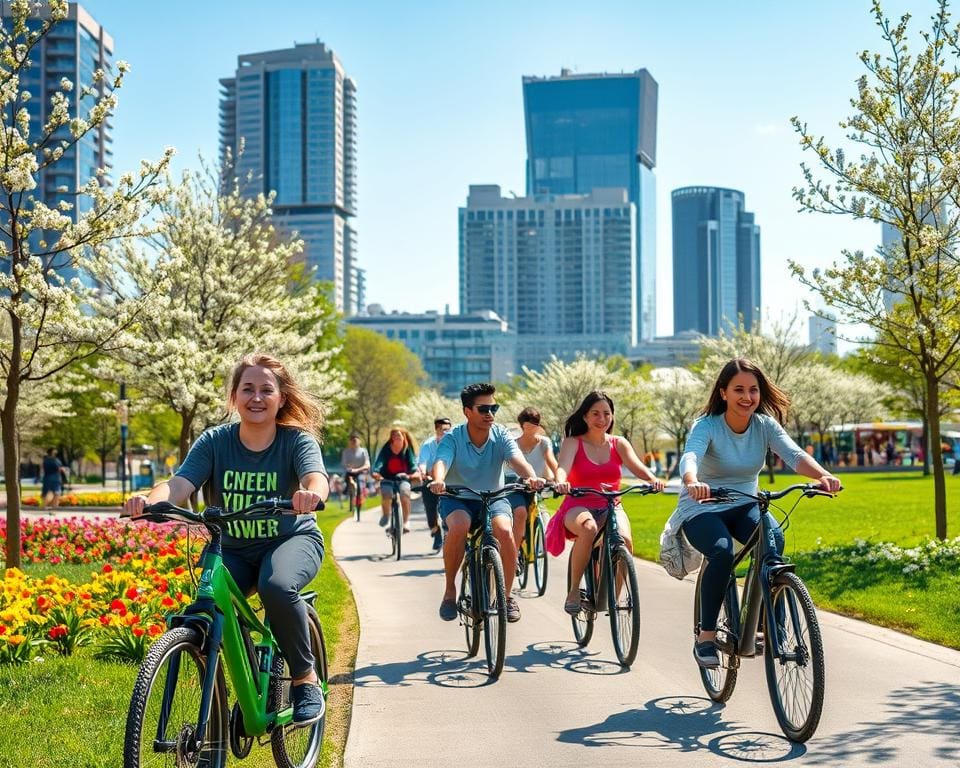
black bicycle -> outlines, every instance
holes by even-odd
[[[479,649],[481,630],[483,635],[488,675],[494,680],[501,674],[504,662],[507,618],[506,594],[503,567],[498,544],[493,535],[489,506],[492,501],[503,498],[516,491],[527,491],[525,484],[509,484],[500,489],[489,491],[477,491],[464,486],[446,486],[445,495],[463,498],[470,494],[481,500],[481,511],[472,516],[470,532],[467,537],[464,558],[461,568],[461,585],[458,601],[458,610],[464,627],[469,658],[476,655]]]
[[[391,544],[391,550],[386,559],[395,556],[397,560],[401,559],[402,540],[404,525],[401,509],[400,494],[400,484],[409,480],[409,475],[400,473],[391,478],[381,477],[379,481],[381,486],[386,483],[392,487],[391,504],[391,512],[386,532]]]
[[[621,665],[627,668],[636,660],[640,629],[640,609],[637,578],[633,557],[619,531],[615,509],[618,498],[630,493],[649,494],[658,492],[650,485],[635,485],[612,491],[603,491],[588,487],[575,487],[570,489],[568,495],[576,497],[592,495],[604,498],[607,505],[605,518],[598,531],[591,555],[580,584],[581,611],[571,617],[575,639],[580,647],[586,646],[592,637],[595,618],[598,613],[608,611],[615,653]],[[571,575],[568,561],[567,584],[568,592],[571,586]]]
[[[712,488],[712,498],[702,503],[732,502],[739,499],[757,502],[760,513],[760,524],[736,555],[718,620],[716,637],[720,666],[714,669],[699,668],[704,686],[712,701],[726,702],[734,691],[741,659],[764,655],[768,688],[776,717],[783,732],[791,741],[804,742],[814,734],[821,717],[825,686],[824,654],[821,634],[813,602],[804,583],[794,571],[795,566],[777,552],[773,532],[775,524],[766,513],[773,502],[797,491],[802,492],[778,526],[786,528],[791,514],[801,499],[817,496],[835,497],[817,484],[794,484],[780,491],[760,491],[755,495],[732,489]],[[735,573],[736,568],[748,555],[750,559],[746,574],[741,605]],[[694,605],[694,630],[699,636],[702,569],[697,581]]]
[[[364,499],[364,473],[361,471],[347,469],[345,473],[346,494],[350,508],[354,511],[356,521],[360,522],[360,515]]]

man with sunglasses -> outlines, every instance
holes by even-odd
[[[503,465],[505,461],[534,491],[542,488],[544,482],[524,458],[514,439],[504,427],[493,422],[499,406],[494,402],[495,387],[488,383],[470,384],[461,391],[461,401],[466,422],[454,428],[440,440],[431,474],[434,479],[429,487],[431,492],[442,496],[448,480],[453,485],[462,485],[478,490],[495,490],[503,487]],[[438,514],[449,530],[443,546],[445,577],[445,588],[439,612],[441,618],[449,622],[457,617],[456,590],[455,578],[464,556],[466,539],[474,516],[480,512],[482,505],[480,499],[441,496]],[[507,498],[491,502],[490,509],[493,533],[499,544],[503,564],[516,563],[517,553],[513,535],[513,511]],[[516,570],[512,567],[504,567],[508,622],[514,622],[520,619],[519,605],[510,592]]]
[[[419,468],[422,474],[428,475],[434,463],[439,442],[446,433],[452,429],[452,421],[446,417],[437,417],[434,422],[435,434],[422,442],[418,462]],[[433,537],[433,549],[438,552],[441,548],[443,539],[438,517],[438,496],[427,489],[421,494],[428,524]]]

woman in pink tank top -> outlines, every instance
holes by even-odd
[[[642,463],[628,440],[611,434],[614,421],[614,403],[604,392],[594,391],[587,395],[577,410],[565,421],[565,437],[560,448],[556,478],[556,490],[562,494],[572,487],[591,487],[600,490],[619,489],[621,480],[621,466],[625,465],[636,477],[662,489],[664,483]],[[574,539],[570,563],[570,583],[572,588],[565,601],[564,610],[574,615],[580,611],[579,585],[598,530],[598,522],[602,523],[606,507],[605,499],[594,496],[576,498],[567,496],[551,519],[546,532],[546,547],[553,556],[562,554],[566,539]],[[629,550],[633,551],[629,522],[619,503],[616,508],[619,529]]]

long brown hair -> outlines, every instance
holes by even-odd
[[[272,372],[277,380],[280,392],[286,399],[278,412],[276,420],[278,425],[297,428],[318,437],[323,423],[323,412],[321,406],[313,396],[299,386],[285,366],[277,359],[267,354],[254,352],[244,355],[236,365],[231,374],[228,392],[227,407],[228,414],[235,412],[235,398],[242,376],[247,369],[253,367],[262,367]]]
[[[748,373],[756,378],[760,392],[760,402],[756,411],[770,416],[782,424],[785,422],[790,404],[789,396],[775,384],[769,380],[758,366],[745,358],[736,358],[727,362],[721,371],[712,389],[707,403],[701,411],[701,415],[722,415],[728,407],[720,392],[729,386],[731,380],[739,373]]]

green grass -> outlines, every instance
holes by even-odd
[[[48,654],[42,662],[21,666],[0,666],[0,768],[75,766],[90,768],[115,768],[121,764],[125,717],[137,671],[135,666],[102,662],[94,659],[87,648],[74,656],[63,658]],[[318,519],[327,544],[326,562],[311,587],[321,595],[317,605],[330,659],[336,654],[340,625],[353,607],[349,587],[333,562],[330,544],[334,528],[347,514],[338,507],[319,513]],[[31,565],[25,570],[37,576],[52,572],[82,581],[102,564],[70,566]],[[241,764],[250,768],[268,768],[275,765],[269,745],[261,747],[255,741],[252,753]],[[320,765],[338,765],[342,758],[341,748],[326,739]]]
[[[933,568],[926,572],[907,575],[896,564],[853,566],[839,553],[828,558],[813,558],[808,554],[819,548],[850,544],[858,538],[874,543],[889,542],[908,548],[933,537],[935,527],[933,508],[933,479],[914,472],[904,473],[848,473],[840,475],[845,490],[834,499],[817,498],[801,501],[792,516],[786,534],[786,554],[799,565],[797,569],[820,607],[905,631],[915,636],[960,649],[960,606],[956,601],[960,579],[955,569]],[[663,524],[676,507],[676,495],[626,496],[624,506],[630,520],[636,555],[656,562]],[[948,538],[960,536],[960,476],[946,476]],[[760,488],[778,488],[807,479],[791,474],[780,474],[772,487],[762,475]],[[555,510],[556,501],[548,503]]]

